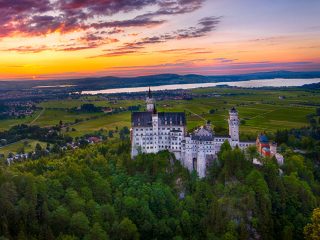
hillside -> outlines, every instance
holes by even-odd
[[[134,77],[116,77],[108,76],[97,78],[85,78],[61,80],[46,80],[38,81],[40,80],[24,81],[7,81],[3,78],[0,82],[0,88],[2,91],[15,90],[29,90],[34,88],[39,89],[39,86],[46,86],[40,89],[48,90],[47,86],[55,86],[61,89],[59,86],[70,86],[64,88],[70,91],[99,90],[103,89],[146,86],[150,85],[153,86],[169,84],[186,84],[195,83],[216,82],[239,81],[245,81],[255,79],[262,79],[285,78],[289,79],[296,78],[320,78],[320,72],[301,72],[279,71],[275,71],[273,72],[268,72],[232,75],[220,75],[212,76],[190,75],[164,74]],[[50,87],[49,90],[54,89],[54,87]]]
[[[136,159],[130,159],[130,141],[113,140],[90,146],[84,149],[65,152],[36,160],[17,163],[7,166],[1,163],[0,182],[0,235],[8,239],[148,239],[303,239],[303,228],[309,222],[313,209],[319,205],[320,187],[312,165],[309,160],[288,150],[285,154],[285,165],[281,167],[284,174],[280,177],[277,163],[272,159],[262,159],[264,166],[256,166],[252,164],[252,151],[243,152],[239,149],[231,150],[230,145],[225,141],[219,154],[220,164],[215,164],[208,173],[208,177],[200,180],[195,171],[190,173],[167,151],[151,154],[138,155]]]

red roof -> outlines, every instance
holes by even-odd
[[[102,140],[96,137],[91,137],[87,138],[89,139],[95,143],[102,141]]]

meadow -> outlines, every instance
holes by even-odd
[[[205,125],[206,121],[210,120],[213,126],[223,126],[228,127],[229,110],[234,107],[238,110],[240,120],[245,120],[245,124],[240,124],[240,131],[245,133],[274,132],[278,129],[284,129],[297,128],[310,125],[305,115],[314,114],[318,106],[310,106],[320,104],[320,94],[316,92],[305,91],[297,88],[271,89],[253,89],[221,88],[217,87],[215,88],[203,88],[188,90],[192,93],[197,94],[204,94],[215,93],[223,96],[217,97],[194,97],[192,101],[186,100],[170,100],[158,101],[156,105],[159,112],[165,111],[169,112],[182,111],[186,112],[188,127],[188,131],[198,126]],[[143,106],[139,111],[145,111],[145,101],[131,101],[117,100],[118,104],[114,104],[109,101],[101,100],[101,96],[84,96],[83,99],[76,100],[72,99],[67,100],[45,101],[36,106],[45,109],[39,118],[31,124],[42,127],[58,125],[60,121],[74,123],[76,119],[83,119],[84,121],[70,127],[68,134],[73,137],[79,137],[89,133],[93,133],[101,129],[115,131],[117,126],[119,130],[125,126],[131,128],[131,112],[129,111],[119,113],[94,119],[90,118],[97,116],[102,116],[104,113],[88,113],[70,112],[66,110],[87,103],[91,103],[97,106],[114,108],[125,107],[139,104]],[[31,117],[29,116],[23,119],[13,119],[0,121],[0,131],[7,130],[17,124],[28,124],[34,120],[42,111],[37,111]],[[162,107],[163,104],[170,104],[173,106]],[[215,114],[210,114],[211,109],[215,110]],[[115,133],[113,137],[119,137],[119,133]],[[279,99],[279,96],[284,96],[284,99]],[[66,127],[61,131],[66,132]],[[0,149],[1,154],[5,149]],[[73,127],[77,131],[72,131]]]
[[[0,149],[0,153],[5,155],[6,157],[10,154],[8,153],[12,153],[15,155],[23,146],[26,154],[30,152],[33,151],[38,143],[40,144],[42,148],[46,148],[47,144],[47,143],[31,139],[27,139],[1,148]],[[26,141],[28,142],[25,146],[24,143]]]
[[[36,119],[36,117],[41,113],[41,109],[40,111],[36,111],[31,115],[27,116],[24,118],[22,118],[18,119],[17,117],[14,119],[12,119],[0,120],[0,131],[3,131],[8,130],[12,127],[19,124],[29,124]]]

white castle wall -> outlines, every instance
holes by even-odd
[[[138,147],[144,153],[156,153],[162,150],[168,150],[174,154],[177,160],[180,160],[183,166],[187,168],[190,172],[194,170],[193,159],[197,159],[197,164],[196,169],[201,179],[206,176],[206,160],[209,154],[211,158],[216,155],[224,141],[227,139],[232,147],[238,146],[243,149],[250,145],[254,145],[256,142],[239,142],[239,125],[238,112],[233,109],[229,111],[230,117],[228,120],[229,124],[229,132],[230,136],[217,136],[210,130],[210,123],[207,123],[209,127],[200,129],[196,134],[198,136],[209,136],[213,137],[213,141],[202,141],[192,140],[190,136],[185,137],[187,130],[186,126],[179,125],[174,127],[170,121],[167,126],[158,126],[158,114],[152,114],[152,125],[146,127],[144,126],[133,126],[131,130],[132,149],[131,154],[132,158],[138,154]],[[147,97],[146,101],[147,103],[147,111],[152,111],[154,107],[155,102],[154,98]]]
[[[147,97],[146,99],[147,107],[146,111],[153,111],[154,105],[155,104],[155,100],[156,99]]]

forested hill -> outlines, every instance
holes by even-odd
[[[239,81],[245,81],[255,79],[263,79],[284,78],[288,79],[297,78],[320,78],[320,72],[301,72],[279,71],[255,73],[233,75],[226,75],[206,76],[191,74],[187,75],[167,74],[162,74],[145,76],[131,77],[116,77],[108,76],[97,78],[94,77],[90,78],[70,79],[64,80],[49,80],[9,81],[5,81],[5,79],[0,79],[0,88],[2,91],[13,90],[22,90],[35,88],[35,87],[48,90],[47,86],[56,86],[60,88],[59,86],[70,86],[65,88],[74,91],[93,90],[117,88],[134,87],[148,86],[149,85],[153,86],[169,84],[186,84],[197,83],[216,82]],[[49,90],[54,89],[50,87]],[[41,88],[42,85],[45,88]]]
[[[262,159],[264,166],[256,166],[251,163],[256,154],[254,147],[244,152],[237,148],[232,150],[228,142],[224,143],[219,153],[220,165],[215,164],[210,170],[207,178],[199,179],[196,172],[189,173],[167,150],[155,154],[140,154],[133,161],[130,157],[130,141],[110,140],[81,149],[69,151],[32,161],[17,162],[8,166],[1,162],[0,173],[0,239],[84,239],[88,240],[111,239],[172,239],[176,240],[189,239],[303,239],[303,228],[309,222],[313,209],[319,205],[320,187],[317,179],[313,174],[313,164],[300,155],[295,154],[289,150],[285,153],[285,165],[281,167],[284,174],[279,178],[279,167],[275,159]]]

